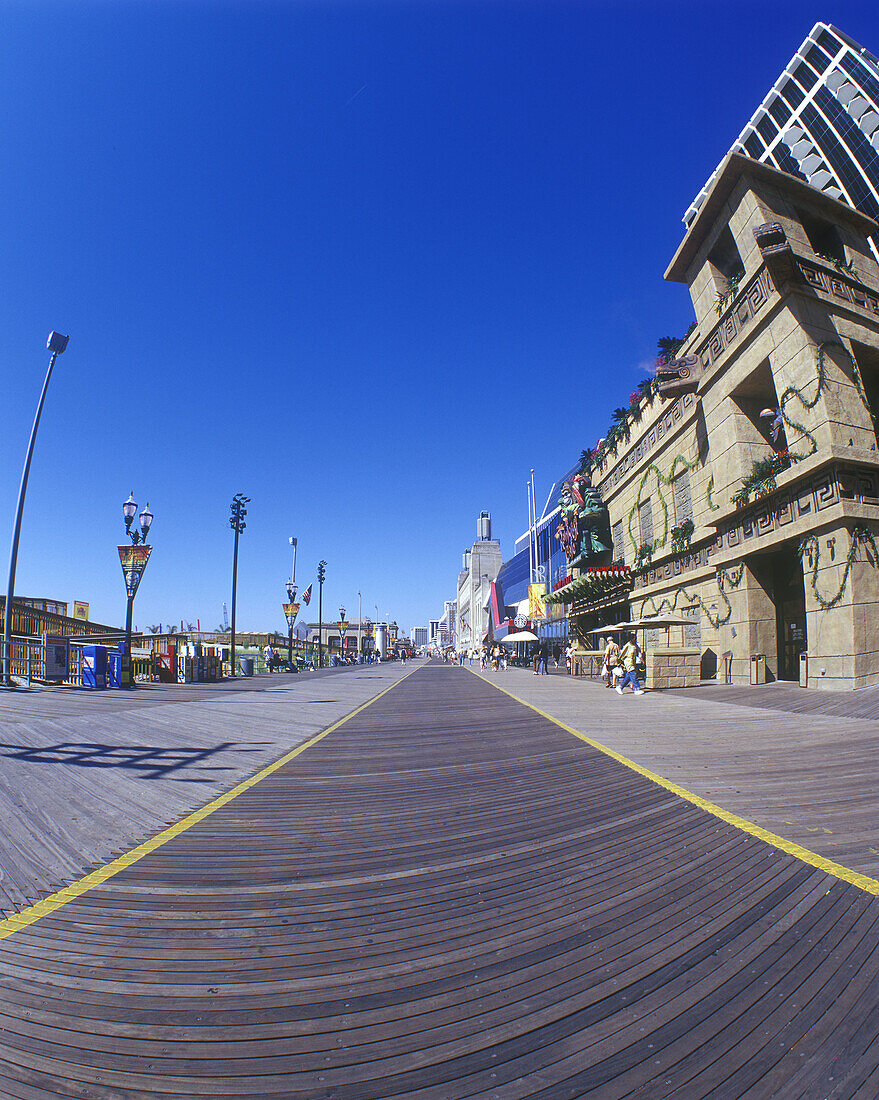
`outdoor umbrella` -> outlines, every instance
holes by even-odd
[[[609,624],[594,628],[586,632],[590,634],[603,634],[619,632],[621,630],[629,628],[632,624],[624,622],[625,623]]]
[[[538,637],[531,631],[524,630],[513,634],[509,634],[497,641],[505,645],[508,642],[524,642],[539,641]]]
[[[693,625],[697,621],[680,615],[668,614],[659,614],[652,616],[646,616],[621,625],[620,629],[630,630],[667,628],[680,625],[682,629],[681,642],[683,646],[683,627]]]

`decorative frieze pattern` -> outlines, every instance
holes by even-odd
[[[688,393],[676,401],[644,434],[637,442],[613,467],[599,485],[602,496],[620,482],[632,470],[660,443],[673,431],[696,400],[694,394]]]
[[[710,564],[709,559],[718,550],[714,542],[692,549],[686,553],[667,558],[658,564],[642,571],[634,576],[633,590],[636,590],[695,571]]]
[[[731,517],[719,527],[716,546],[716,550],[741,548],[751,541],[781,530],[805,517],[813,516],[841,502],[852,502],[879,506],[879,470],[870,467],[833,465],[808,479],[775,491],[754,505]]]
[[[852,465],[836,465],[827,468],[806,481],[775,491],[768,497],[729,518],[719,529],[715,540],[692,549],[687,553],[667,558],[634,576],[633,589],[637,590],[690,573],[711,564],[714,557],[722,551],[731,550],[747,553],[749,544],[755,540],[780,531],[804,517],[815,515],[841,502],[852,502],[879,507],[879,469]]]
[[[707,371],[711,369],[725,352],[738,340],[741,335],[753,322],[775,292],[768,271],[763,267],[736,296],[732,304],[723,315],[719,323],[713,328],[699,348],[697,353]]]
[[[875,316],[879,316],[879,295],[857,281],[829,271],[817,265],[808,262],[797,257],[797,266],[807,285],[828,296],[854,305]]]

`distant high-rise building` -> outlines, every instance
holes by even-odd
[[[818,22],[732,146],[732,150],[768,164],[796,177],[879,221],[879,60],[832,24]],[[689,227],[705,199],[716,171],[685,213],[684,222]]]
[[[411,634],[411,641],[413,645],[420,648],[427,646],[429,640],[427,627],[413,627]]]
[[[491,539],[492,526],[490,512],[482,511],[478,519],[476,542],[463,552],[462,569],[458,575],[457,594],[457,623],[455,644],[460,648],[465,649],[481,645],[489,628],[489,606],[491,583],[495,580],[502,565],[502,555],[499,541]]]

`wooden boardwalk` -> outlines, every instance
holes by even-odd
[[[215,684],[153,685],[132,691],[85,692],[67,688],[0,693],[0,819],[4,829],[0,845],[0,910],[5,916],[82,877],[85,868],[103,864],[211,800],[366,701],[406,673],[396,664],[330,669],[306,675],[270,675]]]
[[[291,1100],[438,1100],[596,1097],[876,1100],[879,1090],[879,899],[742,833],[574,738],[463,669],[433,665],[418,670],[334,732],[216,812],[103,885],[0,941],[0,1094],[13,1098],[287,1097]]]
[[[817,715],[856,718],[879,722],[879,687],[862,688],[854,691],[823,691],[801,688],[796,684],[781,682],[758,686],[724,685],[705,682],[697,688],[667,690],[662,693],[671,696],[683,696],[705,700],[813,716]]]

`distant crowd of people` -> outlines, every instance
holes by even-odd
[[[404,649],[388,653],[383,659],[379,650],[373,650],[363,654],[359,658],[355,655],[349,654],[344,655],[330,654],[332,663],[336,665],[351,665],[380,663],[384,660],[393,660],[398,659],[403,663],[412,658],[412,654]],[[285,670],[288,666],[288,660],[268,642],[262,652],[263,660],[267,671],[271,672]],[[298,669],[314,670],[315,666],[314,660],[294,657],[294,661]]]
[[[511,663],[518,667],[531,667],[534,675],[548,675],[548,664],[551,658],[558,670],[563,658],[567,672],[571,673],[574,648],[570,643],[564,650],[558,642],[551,646],[546,638],[532,644],[526,657],[522,657],[508,649],[502,642],[456,650],[450,649],[442,654],[443,660],[473,667],[477,661],[481,670],[505,671]],[[634,634],[624,636],[622,648],[611,634],[604,639],[601,674],[606,686],[622,695],[628,686],[636,696],[644,694],[639,675],[645,668],[644,654]]]
[[[556,669],[560,668],[563,656],[568,671],[570,671],[573,647],[569,645],[565,650],[557,643],[551,647],[548,641],[544,639],[531,645],[526,656],[521,656],[498,641],[491,646],[473,647],[456,651],[449,649],[443,655],[443,659],[448,662],[456,662],[462,666],[466,664],[472,667],[477,661],[481,670],[504,671],[512,664],[517,667],[531,667],[535,675],[548,674],[548,660],[553,659]]]

